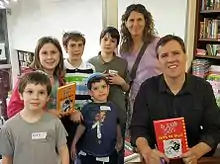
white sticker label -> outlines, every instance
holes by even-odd
[[[105,162],[109,162],[109,157],[96,157],[96,161]]]
[[[100,106],[100,110],[103,111],[111,111],[111,108],[108,106]]]
[[[118,71],[114,70],[109,70],[108,73],[113,75],[117,75],[118,73]]]
[[[45,139],[47,136],[47,132],[34,132],[36,133],[32,133],[32,140]]]

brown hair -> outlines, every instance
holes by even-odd
[[[143,41],[147,44],[151,43],[154,38],[155,38],[156,32],[154,26],[154,21],[150,12],[146,10],[145,6],[144,6],[141,4],[132,4],[127,7],[125,12],[122,16],[121,21],[122,21],[121,28],[120,33],[121,31],[121,42],[120,51],[121,55],[123,53],[130,52],[133,45],[134,44],[132,39],[131,35],[126,26],[126,22],[132,11],[134,11],[143,14],[143,15],[145,19],[145,27],[143,33],[143,38],[142,36]]]
[[[64,69],[63,54],[62,49],[58,40],[57,39],[52,37],[46,36],[47,37],[43,37],[39,39],[37,45],[35,49],[34,55],[34,59],[32,63],[31,62],[30,67],[36,70],[44,70],[42,64],[40,63],[39,54],[40,51],[42,47],[46,44],[50,43],[54,45],[58,50],[60,54],[60,60],[54,71],[54,75],[57,77],[64,77],[65,71],[64,73]]]
[[[67,48],[69,40],[77,41],[82,40],[84,46],[86,42],[86,40],[84,34],[81,33],[77,31],[73,31],[69,32],[66,32],[63,34],[62,41],[64,47]]]
[[[180,37],[173,35],[169,34],[161,38],[160,39],[157,44],[155,48],[156,53],[157,55],[157,59],[159,54],[158,53],[158,48],[161,46],[163,46],[167,43],[174,40],[174,41],[178,42],[181,47],[182,50],[185,54],[186,52],[185,45],[183,39],[180,38]]]
[[[45,85],[47,89],[47,94],[50,95],[52,86],[51,85],[50,80],[48,75],[42,71],[35,71],[31,72],[24,74],[21,78],[19,82],[18,90],[20,94],[24,94],[23,93],[27,85],[28,84],[32,84],[39,85],[37,84],[44,85]]]
[[[107,34],[110,34],[111,38],[118,40],[117,41],[117,47],[118,45],[120,40],[120,36],[119,32],[116,28],[112,26],[107,26],[109,27],[104,28],[101,33],[100,36],[100,41],[101,43],[101,39],[105,37],[104,36]]]

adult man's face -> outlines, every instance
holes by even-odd
[[[186,62],[186,54],[184,53],[182,48],[180,44],[175,40],[171,40],[164,45],[159,47],[157,51],[158,53],[158,58],[161,70],[166,78],[177,78],[185,74]]]

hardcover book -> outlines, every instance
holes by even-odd
[[[156,136],[158,150],[165,154],[167,157],[171,159],[180,157],[183,153],[187,152],[188,148],[188,145],[186,133],[185,122],[183,117],[179,117],[179,118],[166,119],[162,120],[158,120],[154,121],[154,128]]]
[[[76,84],[74,83],[69,84],[64,86],[59,87],[57,93],[57,109],[59,113],[64,114],[69,114],[75,111],[75,98],[76,88]]]

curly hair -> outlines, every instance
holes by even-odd
[[[133,41],[131,35],[126,26],[126,22],[128,19],[132,11],[134,11],[143,14],[143,15],[145,19],[145,27],[144,29],[142,38],[144,43],[148,44],[151,43],[154,38],[155,38],[156,32],[156,31],[154,27],[154,21],[150,12],[146,10],[145,6],[144,6],[141,4],[132,4],[127,7],[125,12],[122,16],[121,21],[122,21],[120,33],[121,33],[121,40],[120,53],[123,53],[130,52],[133,45]]]
[[[30,67],[36,70],[44,70],[42,64],[40,62],[39,53],[42,47],[46,44],[50,43],[54,45],[58,50],[60,54],[60,60],[54,71],[54,75],[57,77],[64,77],[65,73],[64,69],[63,54],[61,46],[58,40],[55,38],[49,36],[45,36],[45,37],[40,38],[38,41],[37,45],[35,49],[34,55],[34,59],[32,63],[31,62]]]

